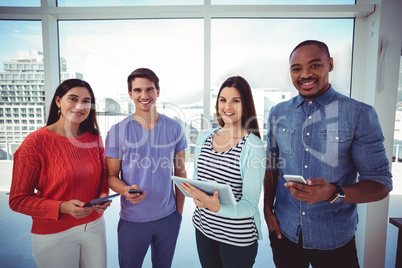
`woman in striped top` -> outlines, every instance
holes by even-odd
[[[193,179],[204,181],[214,181],[218,183],[230,185],[238,205],[220,204],[219,199],[219,192],[215,191],[213,195],[209,195],[188,183],[182,184],[183,189],[194,198],[196,207],[193,217],[193,224],[196,229],[196,238],[199,257],[202,267],[253,267],[258,247],[258,239],[261,239],[261,226],[258,205],[261,192],[265,169],[265,149],[260,137],[254,104],[250,86],[245,79],[239,76],[235,76],[227,79],[221,86],[216,103],[216,115],[221,128],[204,131],[198,137],[195,152],[195,169]]]

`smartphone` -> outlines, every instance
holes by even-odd
[[[306,184],[306,182],[304,178],[302,176],[298,175],[285,175],[283,176],[285,180],[289,182],[291,181],[300,183],[305,184]]]
[[[84,205],[84,207],[92,206],[95,205],[104,203],[111,200],[116,197],[120,195],[121,194],[116,194],[112,195],[100,198],[93,200],[92,200]]]
[[[144,192],[142,190],[138,189],[130,189],[129,188],[128,193],[132,194],[137,193],[141,194]]]

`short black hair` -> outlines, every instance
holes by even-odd
[[[306,40],[297,45],[293,50],[290,55],[289,58],[293,55],[295,51],[301,47],[309,45],[313,45],[316,46],[322,50],[328,57],[329,58],[331,58],[328,47],[325,43],[320,41],[314,40]]]

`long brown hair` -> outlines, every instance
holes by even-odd
[[[258,137],[261,138],[259,130],[257,118],[251,88],[249,84],[243,77],[239,76],[232,76],[227,79],[221,86],[218,94],[215,107],[216,109],[216,114],[219,125],[223,127],[224,126],[224,122],[221,116],[220,116],[218,107],[219,99],[222,89],[226,87],[233,87],[237,89],[240,94],[241,98],[242,107],[243,113],[241,120],[242,125],[247,131],[251,132]]]
[[[95,101],[95,97],[92,89],[90,85],[86,82],[82,80],[78,79],[68,79],[61,83],[57,88],[51,103],[49,114],[46,125],[48,126],[58,121],[59,120],[58,111],[58,107],[56,103],[56,96],[61,98],[71,89],[75,87],[85,87],[89,91],[91,98],[91,109],[87,119],[82,122],[79,127],[80,132],[84,133],[88,131],[95,135],[99,135],[99,129],[96,118]]]

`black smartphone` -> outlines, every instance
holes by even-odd
[[[112,195],[96,199],[92,200],[84,205],[84,207],[92,206],[97,204],[101,204],[113,199],[114,198],[120,195],[121,194],[115,194],[113,195]]]
[[[131,194],[137,193],[141,194],[144,192],[142,190],[138,189],[130,189],[127,191]]]

